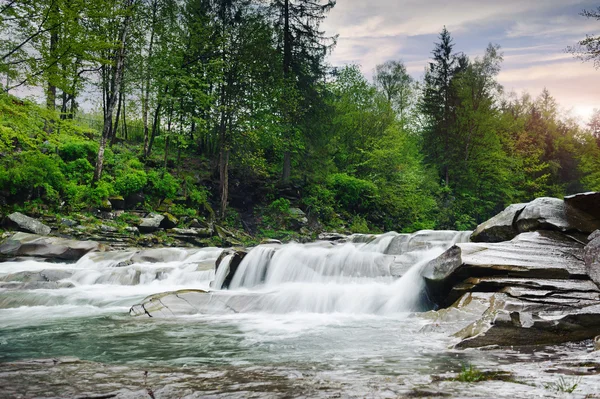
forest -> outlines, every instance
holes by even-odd
[[[332,66],[327,59],[339,38],[325,34],[321,26],[336,0],[1,0],[0,7],[0,214],[18,210],[31,215],[89,213],[107,206],[107,201],[126,201],[128,209],[165,210],[183,220],[197,218],[244,231],[254,236],[278,238],[321,231],[366,233],[386,231],[411,232],[422,229],[472,229],[512,203],[529,201],[540,196],[562,197],[575,192],[600,191],[600,110],[587,122],[568,117],[548,89],[538,93],[507,93],[497,81],[503,59],[502,47],[492,43],[475,58],[466,56],[444,26],[431,48],[431,58],[420,80],[410,76],[402,60],[390,60],[378,66],[368,79],[358,65]],[[43,104],[24,97],[28,89],[42,93]],[[597,48],[598,39],[590,36],[579,44],[584,48]],[[307,223],[298,226],[298,211],[306,215]],[[585,16],[599,20],[600,9]]]

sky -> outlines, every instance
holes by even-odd
[[[421,79],[440,31],[445,25],[454,39],[454,50],[473,57],[482,56],[489,42],[500,45],[505,58],[498,79],[507,93],[513,91],[521,95],[525,90],[536,97],[546,87],[564,110],[585,124],[594,108],[600,108],[600,72],[590,63],[583,63],[564,51],[566,47],[575,44],[587,34],[600,34],[600,22],[579,15],[583,9],[598,9],[598,1],[584,0],[337,0],[337,4],[325,20],[323,27],[328,35],[339,35],[337,44],[330,57],[330,63],[336,66],[357,63],[370,79],[377,64],[390,60],[402,60],[414,79]]]

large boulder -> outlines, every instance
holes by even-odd
[[[142,218],[139,225],[137,226],[140,232],[144,234],[149,233],[155,232],[160,228],[161,224],[165,218],[163,215],[155,214],[149,214],[147,218]]]
[[[169,213],[165,213],[163,214],[164,218],[160,224],[160,227],[166,229],[171,229],[176,227],[179,222],[178,219]]]
[[[54,259],[58,259],[74,261],[79,259],[89,252],[96,251],[104,251],[105,247],[100,243],[93,241],[79,241],[66,239],[58,237],[47,237],[31,234],[19,232],[5,240],[0,246],[0,254],[10,257],[21,256],[33,256]]]
[[[560,232],[543,230],[534,232],[521,233],[512,240],[498,243],[459,243],[421,269],[426,288],[426,296],[437,307],[447,308],[474,295],[490,295],[487,309],[480,318],[460,330],[457,335],[461,340],[457,347],[478,347],[491,345],[506,346],[556,344],[593,338],[598,334],[600,323],[600,288],[589,278],[584,259],[584,240]],[[585,253],[591,255],[594,246],[588,244]],[[600,245],[600,236],[596,238]]]
[[[11,214],[6,217],[4,222],[7,227],[15,228],[21,231],[41,235],[47,235],[51,233],[51,228],[35,219],[18,212],[16,212]]]
[[[597,220],[600,220],[600,192],[587,192],[585,193],[581,193],[564,197],[564,200],[566,204],[581,211],[585,212],[593,217]]]
[[[33,271],[24,271],[5,275],[0,277],[0,287],[8,289],[23,289],[27,290],[36,289],[46,289],[69,288],[73,287],[72,283],[60,280],[68,279],[74,274],[74,270],[65,270],[47,269],[49,270]]]
[[[563,232],[588,234],[600,227],[600,219],[594,217],[580,209],[561,199],[548,197],[540,197],[526,204],[517,204],[511,205],[494,217],[478,226],[471,236],[472,242],[498,242],[510,240],[520,233],[541,230],[551,230]]]
[[[589,236],[590,242],[586,246],[584,250],[584,260],[586,265],[586,269],[587,273],[594,282],[600,286],[600,230],[598,230]]]
[[[527,205],[527,204],[520,203],[511,205],[501,212],[487,221],[479,225],[471,235],[471,241],[476,242],[495,242],[508,241],[515,237],[518,233],[515,222],[517,218]]]

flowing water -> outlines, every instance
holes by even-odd
[[[589,343],[571,348],[552,348],[534,352],[504,351],[460,351],[448,349],[456,340],[450,334],[477,318],[482,309],[419,313],[428,307],[419,268],[455,243],[468,240],[469,232],[422,231],[411,235],[391,233],[378,236],[355,235],[342,245],[325,242],[306,244],[264,245],[252,249],[239,266],[227,290],[219,290],[227,276],[223,266],[215,276],[214,265],[222,250],[217,248],[134,251],[89,254],[73,264],[25,260],[0,263],[0,341],[0,391],[8,397],[71,397],[114,393],[121,397],[293,397],[392,397],[442,392],[460,396],[503,397],[553,396],[545,386],[556,378],[552,375],[537,377],[547,365],[577,357],[589,362]],[[168,318],[130,317],[128,310],[149,295],[183,289],[211,290],[235,312],[210,311]],[[491,381],[471,388],[468,394],[460,384],[431,376],[451,375],[468,362],[482,368],[508,371],[520,375],[530,385]],[[578,381],[586,389],[593,389],[594,380]],[[221,265],[229,265],[233,256],[224,256]],[[63,359],[46,362],[26,359]]]

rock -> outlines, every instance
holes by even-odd
[[[73,227],[78,225],[79,224],[78,222],[71,219],[66,218],[62,218],[60,221],[61,224],[68,227]]]
[[[585,193],[581,193],[564,197],[565,203],[570,206],[586,213],[598,220],[600,220],[600,192],[587,192]]]
[[[512,204],[503,211],[477,227],[469,239],[474,242],[495,242],[508,241],[515,237],[518,233],[515,223],[517,218],[528,204]]]
[[[98,211],[98,218],[105,220],[112,220],[116,219],[116,217],[115,213],[106,211]]]
[[[202,290],[194,290],[190,289],[151,295],[143,300],[140,304],[133,305],[129,312],[131,316],[164,317],[172,317],[202,313],[205,314],[218,314],[237,313],[259,309],[254,306],[261,297],[256,294],[248,293],[244,293],[233,296],[219,291],[213,292]]]
[[[458,292],[452,292],[452,288],[460,282],[472,277],[490,277],[494,276],[526,278],[551,279],[588,279],[583,258],[583,245],[561,233],[549,231],[541,231],[530,233],[523,233],[508,242],[494,243],[464,243],[456,245],[423,267],[421,274],[425,280],[428,296],[439,306],[448,306],[456,300],[464,290]]]
[[[599,351],[600,351],[600,335],[594,338],[594,350]]]
[[[128,209],[132,209],[145,202],[145,195],[142,193],[135,193],[130,195],[125,198],[126,208]]]
[[[27,232],[40,235],[46,235],[50,234],[51,230],[50,226],[45,225],[37,220],[18,212],[16,212],[9,215],[5,218],[5,225],[9,227],[14,227],[21,231]]]
[[[159,229],[161,224],[164,219],[164,216],[157,214],[149,214],[147,218],[142,218],[140,223],[138,227],[139,231],[144,234],[154,232]]]
[[[173,248],[157,248],[155,249],[150,249],[142,250],[133,255],[131,259],[132,263],[165,263],[178,261],[182,261],[190,255],[190,252],[184,250]]]
[[[593,240],[599,237],[600,237],[600,230],[597,230],[595,231],[587,237],[588,242]]]
[[[540,197],[531,202],[525,207],[517,218],[516,225],[519,232],[525,232],[541,230],[555,230],[563,232],[570,232],[575,231],[589,234],[600,227],[600,223],[589,216],[588,214],[566,205],[564,201],[556,198],[546,197]]]
[[[160,224],[160,227],[166,229],[171,229],[176,227],[179,222],[178,219],[169,213],[165,213],[163,214],[164,218]]]
[[[200,223],[197,219],[193,219],[190,223],[189,226],[192,228],[207,228],[209,227],[208,224],[204,223]]]
[[[112,208],[116,210],[124,210],[126,205],[126,202],[123,196],[111,196],[113,197],[109,197],[109,200],[112,205]]]
[[[215,263],[215,275],[219,274],[219,269],[222,267],[228,267],[230,271],[228,271],[221,287],[214,287],[220,289],[227,289],[229,286],[233,277],[242,261],[248,253],[245,249],[236,249],[234,250],[224,250],[217,259]],[[232,256],[231,261],[227,264],[223,263],[223,260],[230,255]]]
[[[323,232],[318,235],[318,239],[320,240],[327,241],[334,241],[343,240],[347,238],[347,236],[343,234],[332,232]]]
[[[198,230],[194,229],[173,228],[168,231],[168,232],[176,235],[189,236],[198,236]]]
[[[584,259],[586,267],[586,272],[594,282],[600,286],[600,235],[594,233],[589,236],[593,239],[585,246],[584,253]]]
[[[118,232],[118,229],[115,227],[103,224],[102,223],[99,227],[100,231],[105,232],[113,233]]]
[[[469,348],[487,346],[499,346],[552,345],[573,341],[580,341],[594,338],[600,330],[600,305],[587,306],[579,309],[539,312],[531,312],[527,310],[505,310],[501,294],[497,294],[484,317],[455,334],[463,340],[455,346],[459,348]]]
[[[56,259],[71,260],[71,261],[78,260],[86,254],[93,251],[104,251],[105,247],[97,242],[93,241],[80,241],[72,240],[56,237],[45,237],[37,235],[25,233],[16,233],[11,237],[4,241],[0,246],[0,253],[6,256],[32,256]]]
[[[494,217],[478,226],[470,238],[474,242],[495,242],[508,241],[520,233],[541,230],[552,230],[564,232],[575,232],[588,234],[600,227],[600,219],[594,217],[571,204],[576,203],[575,198],[569,202],[556,198],[542,197],[525,204],[517,204],[511,205]],[[579,200],[584,208],[588,210],[594,197],[587,201]]]
[[[268,239],[263,239],[260,244],[263,245],[275,244],[276,245],[280,245],[283,243],[279,240],[274,239],[270,239],[266,238]]]
[[[139,229],[137,227],[127,226],[125,229],[125,231],[131,234],[135,235],[139,235],[140,233]]]
[[[59,280],[70,278],[74,273],[74,271],[64,270],[59,270],[47,269],[49,270],[33,271],[26,271],[10,274],[0,277],[0,287],[10,289],[28,290],[39,289],[47,289],[70,288],[75,287],[72,283]]]
[[[99,208],[101,212],[108,212],[112,211],[113,207],[111,202],[107,199],[106,199],[104,200],[103,200]]]
[[[237,238],[232,232],[218,225],[214,225],[215,231],[220,238],[224,240],[228,238],[228,237],[235,238],[233,239]]]

